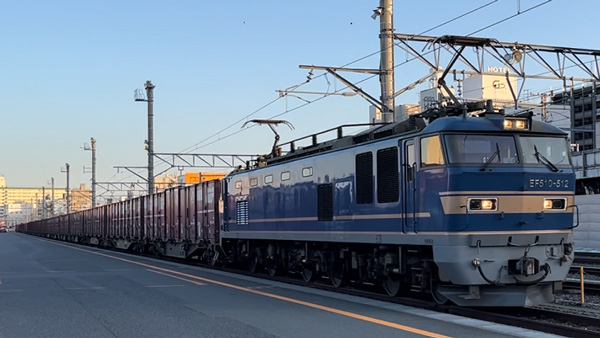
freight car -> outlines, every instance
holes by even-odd
[[[318,143],[316,135],[311,135],[312,145],[296,148],[297,140],[289,143],[290,150],[282,155],[279,148],[248,166],[234,171],[222,180],[178,188],[66,216],[20,225],[20,231],[74,241],[185,258],[198,258],[213,263],[236,262],[246,264],[251,271],[266,271],[273,275],[283,271],[300,273],[307,283],[325,276],[337,287],[347,283],[377,283],[391,296],[409,292],[428,294],[441,303],[449,300],[462,306],[528,306],[550,301],[566,275],[573,260],[574,176],[566,134],[554,127],[532,119],[531,115],[508,116],[494,111],[488,103],[488,107],[469,105],[480,117],[457,116],[452,110],[428,112],[404,122],[375,127],[359,134],[343,137],[341,130],[336,139]]]

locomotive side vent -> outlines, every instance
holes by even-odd
[[[247,225],[248,223],[248,202],[249,201],[246,200],[242,201],[237,201],[236,204],[236,221],[238,225]]]
[[[397,202],[399,198],[399,188],[398,151],[398,147],[389,147],[391,148],[380,149],[377,153],[377,199],[378,203],[386,203]]]
[[[371,152],[367,152],[365,153],[357,154],[355,159],[356,173],[356,186],[357,204],[369,204],[373,203],[374,180],[373,177],[373,156]]]
[[[333,184],[320,184],[317,188],[317,205],[318,221],[333,221]]]

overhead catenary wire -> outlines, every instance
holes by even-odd
[[[238,130],[224,136],[220,136],[222,133],[266,108],[278,101],[281,97],[271,101],[252,112],[230,124],[218,131],[190,146],[185,148],[182,152],[188,152],[202,148],[240,133],[254,126],[248,127],[244,129]],[[416,35],[421,35],[441,27],[478,11],[498,1],[499,0],[493,0],[487,3],[428,29]],[[523,11],[519,9],[518,13],[510,16],[473,32],[466,36],[470,36],[494,26],[537,8],[552,1],[546,0],[546,1],[531,7]],[[312,101],[302,104],[291,109],[287,109],[283,112],[270,117],[272,118],[279,117],[285,115],[302,108],[310,104],[322,100],[326,95]],[[346,67],[383,52],[380,50],[345,64],[340,67]],[[394,69],[404,65],[417,59],[418,58],[414,57],[394,66]],[[366,78],[356,83],[361,83],[369,80],[377,76],[377,74]],[[333,92],[337,93],[347,89],[349,87],[344,87]],[[326,72],[315,77],[314,79],[325,76]],[[218,139],[208,142],[210,139],[219,136]],[[309,82],[307,81],[297,86],[299,87]],[[122,180],[128,179],[134,175],[130,175]],[[391,48],[398,44],[393,44]],[[429,51],[426,55],[434,51]]]
[[[450,23],[466,16],[474,13],[498,1],[499,0],[492,0],[492,1],[466,12],[422,32],[417,35],[421,35]],[[274,102],[274,101],[258,109],[252,113],[239,120],[208,137],[187,148],[184,151],[192,148],[199,149],[199,145],[213,137],[221,133],[258,112]],[[383,51],[379,50],[340,66],[340,68],[346,67],[381,53]],[[294,108],[293,110],[287,110],[280,114],[273,116],[275,117],[283,115],[295,110]],[[325,76],[326,72],[314,77],[312,80]],[[298,85],[293,88],[297,88],[309,82],[308,80]],[[333,92],[336,93],[347,89],[349,87],[345,87]],[[378,75],[373,75],[366,78],[363,82],[377,76]],[[298,106],[303,107],[309,103]],[[314,100],[311,102],[315,102],[319,100]],[[240,133],[237,130],[235,134]],[[212,144],[215,142],[211,142],[208,144]],[[392,49],[393,47],[387,47]]]
[[[258,110],[240,120],[237,121],[218,132],[188,148],[187,149],[194,147],[194,150],[199,149],[235,135],[245,130],[239,130],[221,137],[217,140],[201,145],[205,141],[217,135],[230,128],[234,125],[257,113],[264,108],[259,108]],[[498,1],[499,0],[494,0],[462,14],[424,31],[416,35],[421,35],[450,23],[482,9]],[[518,13],[505,18],[485,27],[465,36],[470,36],[477,33],[506,21],[519,15],[530,11],[551,1],[552,0],[546,0],[545,2],[535,5],[523,11],[519,9]],[[274,118],[279,117],[318,101],[324,98],[325,96],[320,98],[303,104],[294,108],[275,115],[269,118]],[[340,68],[346,67],[370,57],[381,53],[381,50],[372,53],[343,65]],[[396,68],[404,65],[417,59],[417,57],[414,57],[394,66]],[[356,83],[361,83],[376,77],[379,75],[375,74],[367,77]],[[333,92],[334,93],[341,92],[349,87],[344,87]],[[325,76],[326,72],[313,78],[316,79],[322,76]],[[297,88],[309,82],[307,81],[295,87]],[[425,53],[425,55],[432,53],[433,51]]]

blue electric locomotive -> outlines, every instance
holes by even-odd
[[[380,283],[391,297],[403,292],[430,293],[437,302],[451,301],[463,306],[528,306],[551,301],[555,290],[560,288],[572,262],[573,222],[575,175],[572,167],[566,134],[552,125],[533,120],[530,116],[506,116],[487,107],[478,117],[454,116],[437,118],[427,125],[418,117],[404,122],[376,127],[360,134],[317,143],[298,149],[292,147],[284,156],[275,152],[259,161],[256,167],[234,172],[224,179],[224,208],[221,246],[230,257],[245,257],[252,271],[264,267],[271,275],[281,270],[300,272],[307,282],[318,276],[329,278],[335,287],[350,282]]]

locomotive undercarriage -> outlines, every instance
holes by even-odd
[[[296,241],[278,242],[251,240],[226,240],[223,244],[227,262],[245,265],[251,273],[266,271],[271,276],[281,273],[291,273],[301,275],[304,281],[309,283],[318,278],[326,279],[335,287],[340,287],[346,284],[373,284],[381,286],[386,293],[391,296],[413,293],[432,294],[434,299],[442,303],[447,300],[436,291],[438,283],[437,269],[433,261],[432,248],[427,246],[372,245],[364,244],[341,244],[337,243]]]
[[[558,239],[558,234],[547,237],[536,238],[535,245],[502,245],[492,244],[485,246],[478,241],[476,246],[463,245],[427,246],[382,244],[338,243],[307,241],[291,241],[224,239],[221,245],[208,243],[192,243],[143,239],[103,238],[76,236],[62,239],[68,241],[170,257],[203,261],[212,265],[233,265],[246,268],[253,273],[267,272],[271,277],[280,274],[297,274],[308,284],[318,279],[327,280],[335,287],[341,287],[345,284],[379,285],[389,296],[406,295],[428,295],[438,303],[452,302],[464,306],[528,306],[551,301],[555,291],[561,287],[562,276],[566,273],[574,256],[570,237]]]

